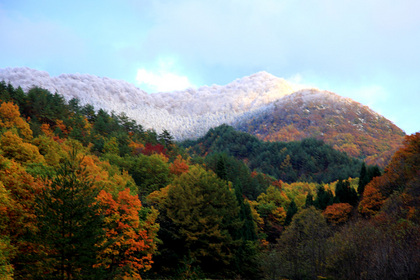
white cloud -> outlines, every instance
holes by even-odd
[[[189,81],[188,77],[179,75],[172,73],[159,71],[157,72],[150,71],[146,69],[138,69],[137,72],[136,81],[139,83],[140,87],[145,86],[145,91],[151,90],[155,92],[162,92],[167,91],[182,90],[193,86]]]
[[[178,74],[181,70],[177,66],[177,60],[173,57],[160,57],[155,64],[157,66],[151,67],[141,68],[137,69],[136,81],[145,91],[160,92],[182,90],[192,87],[194,87],[187,76]]]

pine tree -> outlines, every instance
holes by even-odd
[[[285,225],[286,226],[290,224],[294,215],[298,212],[298,209],[296,204],[294,200],[293,198],[289,206],[286,214]]]
[[[81,277],[88,279],[98,277],[99,269],[92,269],[96,261],[96,253],[98,249],[96,246],[103,237],[102,222],[102,217],[98,215],[99,207],[95,200],[100,190],[93,188],[93,182],[89,181],[85,172],[80,166],[80,162],[77,158],[77,154],[74,149],[70,154],[69,158],[62,163],[56,172],[56,176],[52,181],[50,185],[44,189],[37,199],[37,203],[36,207],[40,232],[39,233],[40,242],[45,245],[49,253],[43,260],[44,265],[49,267],[51,272],[48,276],[52,279],[77,279]]]
[[[348,203],[354,206],[357,202],[357,194],[355,190],[350,186],[350,182],[346,180],[342,181],[343,180],[339,180],[336,185],[336,190],[335,192],[338,202],[343,203]]]
[[[363,194],[364,190],[365,187],[368,182],[368,179],[366,166],[364,162],[363,161],[360,173],[358,187],[357,191],[360,197]]]
[[[172,145],[174,144],[174,139],[172,135],[165,129],[163,131],[158,137],[159,142],[160,142],[164,145],[166,149],[170,150]]]
[[[317,189],[317,196],[314,202],[314,206],[318,209],[325,210],[328,205],[332,205],[334,201],[334,196],[330,190],[325,190],[324,186],[320,185],[319,185]]]
[[[304,208],[309,208],[309,207],[314,205],[313,197],[311,193],[309,192],[307,195],[305,202],[305,204]]]
[[[219,177],[220,178],[224,180],[228,180],[228,176],[226,164],[226,155],[222,155],[224,154],[220,155],[217,161],[216,166],[215,172]]]

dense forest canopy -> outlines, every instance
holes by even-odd
[[[161,134],[151,129],[145,129],[124,114],[115,114],[88,104],[82,106],[77,99],[66,101],[60,94],[36,87],[25,92],[1,81],[0,86],[0,279],[7,279],[272,279],[417,279],[420,275],[419,203],[420,171],[420,132],[406,137],[402,148],[397,151],[383,171],[335,150],[319,140],[307,139],[297,142],[280,142],[266,143],[226,125],[210,130],[203,138],[178,144],[166,129]]]
[[[322,141],[312,138],[308,138],[298,142],[264,142],[249,134],[236,131],[231,127],[226,125],[222,125],[209,131],[205,136],[195,141],[187,141],[183,143],[183,147],[190,147],[191,150],[201,156],[214,153],[224,153],[246,162],[250,169],[264,173],[286,182],[305,181],[321,183],[335,181],[339,179],[346,179],[350,177],[358,177],[362,163],[361,161],[351,158],[342,152],[336,151]]]

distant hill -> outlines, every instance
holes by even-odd
[[[360,159],[366,160],[368,164],[377,164],[383,168],[402,142],[404,132],[388,120],[368,108],[350,99],[341,97],[333,93],[311,89],[302,90],[301,86],[291,84],[285,80],[274,76],[266,72],[260,72],[234,81],[224,86],[215,85],[173,92],[162,92],[150,94],[127,82],[85,74],[63,74],[56,77],[51,76],[46,72],[23,67],[0,69],[0,79],[16,87],[20,86],[26,91],[35,85],[60,94],[68,101],[73,98],[79,99],[81,105],[91,104],[97,109],[101,108],[109,112],[124,113],[147,129],[154,129],[159,133],[167,129],[176,140],[195,139],[204,135],[209,129],[224,124],[232,125],[239,130],[250,133],[265,141],[290,141],[313,137],[324,141],[338,150]]]
[[[364,160],[369,164],[376,164],[383,167],[387,164],[394,153],[401,145],[405,133],[390,121],[372,110],[368,107],[352,100],[327,91],[311,90],[301,90],[278,100],[267,110],[246,120],[237,123],[236,127],[242,131],[255,135],[260,139],[266,141],[295,141],[310,137],[322,140],[331,145],[337,150],[345,152],[349,155]]]
[[[185,141],[182,145],[187,148],[193,154],[200,156],[205,156],[215,154],[225,154],[236,158],[245,162],[250,169],[264,173],[286,182],[304,181],[313,182],[331,182],[340,179],[354,178],[359,176],[362,163],[361,161],[350,157],[344,153],[335,150],[330,146],[319,140],[308,138],[301,141],[285,142],[265,142],[258,139],[254,136],[247,133],[237,131],[231,126],[223,125],[209,131],[205,136],[193,141]]]

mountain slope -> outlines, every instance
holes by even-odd
[[[302,90],[275,101],[273,106],[261,114],[247,120],[237,123],[236,127],[243,131],[253,134],[264,141],[292,141],[301,140],[308,137],[313,137],[322,140],[331,145],[337,150],[345,152],[351,156],[363,159],[369,164],[375,164],[384,167],[394,153],[400,146],[403,140],[404,132],[391,122],[362,104],[327,91],[311,90]]]

